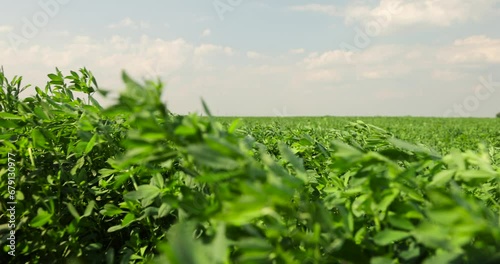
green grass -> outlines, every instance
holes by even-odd
[[[496,263],[500,260],[499,189],[500,170],[499,119],[467,119],[368,117],[233,118],[182,116],[171,113],[160,101],[162,85],[154,82],[138,83],[124,74],[125,89],[116,104],[104,110],[92,96],[97,92],[103,94],[91,72],[83,69],[78,72],[50,74],[48,86],[38,89],[35,96],[19,99],[22,88],[19,77],[9,80],[0,71],[0,141],[0,178],[0,214],[1,259],[16,263],[257,263]],[[9,226],[9,200],[15,195],[15,227]],[[13,231],[16,241],[14,255],[9,243]],[[75,98],[75,93],[84,93],[85,100]]]

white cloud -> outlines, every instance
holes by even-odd
[[[500,65],[500,39],[490,38],[483,35],[479,35],[457,40],[450,44],[441,46],[423,45],[375,45],[357,52],[350,53],[339,50],[332,50],[321,53],[311,53],[301,62],[307,70],[330,69],[336,69],[343,79],[355,73],[357,80],[368,79],[383,79],[412,78],[413,72],[428,73],[431,80],[458,81],[471,78],[470,69],[478,70],[485,69],[493,64]],[[351,59],[349,63],[346,59],[346,55]]]
[[[414,49],[417,47],[394,45],[378,45],[367,49],[362,52],[353,55],[353,61],[358,64],[377,64],[379,65],[392,60],[396,61],[409,60],[414,60],[420,56],[421,54],[418,49]]]
[[[495,5],[499,0],[478,0],[474,1],[452,0],[410,0],[406,1],[398,0],[381,0],[379,4],[375,7],[371,7],[370,4],[359,2],[349,5],[345,11],[345,20],[347,24],[358,22],[364,24],[370,21],[385,21],[392,28],[398,28],[406,26],[411,26],[419,24],[446,27],[456,24],[479,20],[485,16],[490,15],[495,13]]]
[[[381,0],[374,6],[371,1],[363,0],[350,2],[344,7],[338,7],[333,5],[317,4],[311,4],[290,6],[289,10],[322,13],[332,16],[338,16],[343,17],[347,25],[358,23],[364,26],[370,23],[377,23],[383,28],[390,32],[399,29],[417,25],[426,25],[443,27],[447,27],[456,24],[461,24],[472,21],[478,21],[488,15],[497,15],[500,13],[496,5],[500,1],[496,0],[478,0],[474,1],[454,0]]]
[[[293,49],[289,50],[289,53],[294,54],[302,54],[306,51],[304,50],[306,49],[300,48],[296,49]]]
[[[498,61],[498,49],[500,40],[483,36],[473,36],[455,41],[447,46],[395,45],[373,45],[352,55],[355,63],[349,63],[346,59],[346,52],[339,49],[320,52],[307,52],[301,48],[285,51],[281,54],[261,54],[255,51],[239,51],[229,47],[208,43],[196,44],[180,38],[170,40],[143,35],[139,38],[128,37],[124,34],[101,39],[88,36],[73,36],[62,43],[62,47],[40,44],[23,47],[16,55],[9,48],[5,39],[0,39],[0,58],[8,63],[7,71],[46,82],[46,74],[53,71],[56,65],[64,71],[77,69],[84,66],[93,71],[102,88],[122,87],[119,75],[122,68],[137,77],[150,77],[160,75],[166,83],[166,90],[172,111],[184,113],[195,110],[202,96],[210,106],[219,107],[228,114],[272,114],[272,109],[287,106],[302,105],[305,109],[299,113],[309,114],[314,113],[323,114],[327,111],[341,111],[338,113],[349,113],[349,99],[356,98],[357,102],[372,102],[365,109],[376,106],[382,101],[387,104],[396,101],[402,104],[417,104],[415,97],[422,91],[398,90],[413,85],[435,80],[448,80],[453,83],[446,87],[429,86],[440,94],[454,96],[456,84],[477,77],[471,76],[467,68],[456,66],[471,62],[484,66]],[[245,65],[245,58],[264,59]],[[423,80],[420,74],[428,74],[428,80]],[[355,113],[371,113],[366,109]],[[438,97],[431,93],[427,99]],[[258,94],[267,94],[263,100]],[[27,82],[33,83],[32,79],[26,78]],[[254,108],[257,100],[260,107]]]
[[[444,62],[453,64],[462,63],[500,63],[500,39],[493,39],[480,34],[476,36],[473,36],[463,39],[456,40],[452,46],[441,49],[437,55],[440,60]]]
[[[195,46],[182,39],[167,40],[149,37],[145,35],[138,39],[132,39],[116,35],[110,38],[102,39],[95,39],[88,36],[75,36],[62,47],[57,48],[46,45],[33,45],[15,53],[8,46],[7,42],[0,40],[0,56],[3,62],[9,62],[8,66],[14,70],[18,69],[24,72],[26,67],[36,68],[41,75],[39,79],[32,81],[40,85],[47,73],[53,71],[54,67],[60,67],[61,69],[74,70],[84,66],[93,71],[98,76],[107,76],[100,81],[106,86],[115,87],[120,84],[119,78],[110,78],[110,76],[118,77],[121,70],[125,69],[134,76],[141,77],[167,76],[175,73],[190,65],[194,65],[199,70],[203,70],[205,65],[212,65],[207,60],[211,58],[201,58],[206,55],[223,55],[232,54],[232,48],[207,44],[203,44],[199,46]]]
[[[335,76],[332,75],[330,79],[335,80],[354,79],[358,80],[367,79],[393,79],[400,78],[409,74],[413,70],[430,69],[428,62],[434,58],[433,51],[426,47],[418,46],[378,45],[366,49],[356,53],[343,51],[338,49],[327,51],[322,53],[314,52],[305,57],[299,64],[304,70],[314,73],[309,76],[325,76],[330,71],[336,72]],[[316,78],[307,78],[311,80]]]
[[[307,69],[313,69],[332,66],[333,65],[346,64],[347,60],[346,59],[346,52],[339,50],[331,50],[333,51],[328,51],[321,54],[315,52],[308,55],[303,61]]]
[[[111,24],[107,27],[112,29],[123,28],[142,29],[146,29],[150,27],[149,23],[145,21],[136,21],[130,18],[131,17],[127,17],[125,18],[119,22],[114,24]]]
[[[235,53],[231,47],[208,44],[194,45],[181,38],[170,40],[155,38],[145,35],[139,38],[133,38],[116,35],[109,38],[97,39],[87,36],[75,36],[62,48],[52,48],[48,46],[35,45],[27,48],[27,52],[23,51],[18,53],[23,55],[16,59],[17,54],[8,51],[0,52],[0,56],[21,65],[43,63],[47,65],[78,68],[82,65],[89,65],[89,69],[94,67],[96,72],[107,72],[106,68],[119,71],[121,67],[138,76],[149,76],[157,74],[169,74],[191,65],[196,66],[198,70],[203,70],[203,66],[212,64],[208,60],[216,61],[225,56],[230,56]],[[160,68],[162,72],[157,72]]]
[[[358,78],[369,79],[395,79],[400,78],[405,75],[411,72],[411,70],[415,69],[419,67],[419,65],[409,65],[401,63],[391,63],[389,64],[381,66],[383,67],[371,65],[365,66],[360,66],[358,69]]]
[[[248,51],[246,54],[247,58],[252,59],[263,59],[267,57],[257,52],[253,51]]]
[[[201,35],[203,37],[207,37],[211,35],[211,30],[207,28],[207,29],[204,30]]]
[[[328,69],[330,70],[321,69],[323,70],[315,70],[307,71],[305,74],[305,80],[309,81],[318,82],[336,82],[341,80],[341,78],[340,74],[333,69]]]
[[[274,65],[262,64],[264,65],[260,65],[249,67],[249,72],[262,75],[266,75],[285,74],[289,74],[291,71],[291,67],[288,65]],[[235,69],[234,70],[238,71],[241,69]]]
[[[432,71],[432,78],[436,80],[449,81],[454,81],[458,80],[463,79],[464,75],[464,74],[458,71],[455,71],[447,69],[437,69]]]
[[[334,16],[338,16],[342,14],[340,10],[337,7],[333,5],[315,4],[308,4],[304,5],[297,5],[289,7],[290,10],[297,11],[302,11],[313,12],[324,13],[328,15]]]
[[[194,50],[194,54],[197,55],[201,56],[220,53],[230,56],[234,54],[233,49],[229,47],[227,47],[211,44],[201,44]]]
[[[13,29],[13,27],[8,25],[0,25],[0,33],[4,33],[11,32]]]

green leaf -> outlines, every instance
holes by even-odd
[[[154,174],[153,174],[151,183],[155,186],[159,187],[157,188],[163,189],[165,184],[165,180],[161,174],[162,173],[156,173]]]
[[[388,141],[395,146],[404,150],[406,150],[415,153],[424,154],[432,158],[436,159],[440,159],[442,157],[437,153],[433,151],[423,148],[423,147],[412,144],[406,141],[401,140],[396,138],[389,138]]]
[[[20,126],[17,123],[9,120],[4,119],[0,119],[0,127],[5,128],[17,128]]]
[[[129,225],[136,220],[136,218],[134,214],[132,213],[128,213],[123,219],[121,223],[121,226],[125,227]]]
[[[66,203],[68,209],[71,214],[75,219],[80,220],[81,217],[75,208],[71,203]]]
[[[204,111],[207,115],[211,117],[212,115],[205,101],[202,99],[202,104]]]
[[[114,185],[113,183],[113,188],[116,189],[120,188],[130,177],[131,176],[130,173],[125,172],[127,173],[122,173],[118,175],[117,176]]]
[[[413,224],[409,220],[398,215],[389,215],[388,218],[389,223],[394,227],[401,229],[410,231],[414,229],[415,228]]]
[[[421,253],[421,251],[419,247],[414,247],[413,244],[411,248],[410,246],[410,249],[403,251],[402,251],[400,255],[404,260],[409,261],[410,259],[417,258]]]
[[[435,186],[440,187],[444,186],[452,179],[455,174],[455,170],[444,170],[439,172],[433,177],[433,178],[431,183],[427,186]]]
[[[494,173],[489,171],[481,170],[469,170],[465,171],[461,171],[457,172],[457,177],[456,175],[457,180],[462,180],[466,182],[476,181],[482,182],[487,181],[496,177],[497,175]]]
[[[158,218],[161,218],[166,217],[171,210],[171,206],[167,203],[162,203],[162,204],[158,210]]]
[[[81,217],[87,217],[91,215],[95,206],[95,201],[91,200],[87,206],[84,212],[84,215]]]
[[[100,243],[92,243],[85,247],[86,250],[92,251],[96,251],[101,249],[103,245]]]
[[[136,221],[136,218],[134,214],[132,213],[127,213],[127,214],[122,220],[121,224],[119,225],[113,226],[107,229],[109,230],[107,230],[109,233],[114,232],[120,230],[128,226],[135,221]]]
[[[298,158],[293,152],[287,145],[281,143],[280,145],[279,143],[279,149],[281,154],[286,161],[290,162],[295,169],[299,172],[305,174],[306,172],[303,163],[302,159]]]
[[[91,96],[89,97],[91,104],[92,102],[93,107],[94,106],[101,111],[103,110],[103,108],[96,99]]]
[[[77,170],[78,170],[83,167],[84,163],[85,165],[85,161],[84,157],[82,157],[78,159],[75,165],[71,170],[70,173],[72,176],[76,175]]]
[[[242,120],[239,118],[235,120],[234,120],[229,127],[228,130],[229,133],[233,134],[236,130],[241,124]]]
[[[451,252],[439,252],[439,253],[433,256],[428,258],[424,261],[423,260],[423,264],[433,264],[452,263],[456,263],[456,260],[462,255],[461,253]],[[458,262],[461,263],[463,262]]]
[[[229,242],[226,237],[226,229],[224,223],[220,223],[217,228],[217,233],[214,239],[210,245],[210,249],[209,251],[211,255],[210,263],[226,263],[227,261],[229,250],[228,251],[229,243]]]
[[[158,187],[151,185],[140,185],[142,186],[138,186],[137,190],[135,191],[130,192],[124,195],[124,198],[128,200],[137,200],[144,199],[148,200],[156,198],[161,192],[161,191]]]
[[[113,174],[117,172],[117,171],[118,170],[114,169],[102,168],[104,169],[100,169],[99,172],[102,177],[105,177]]]
[[[125,227],[121,225],[116,225],[114,226],[113,226],[109,228],[108,228],[107,232],[111,233],[122,229]]]
[[[35,107],[33,112],[34,112],[37,117],[43,120],[45,120],[49,119],[48,115],[45,112],[40,106],[36,106],[38,107]]]
[[[115,253],[114,248],[110,247],[106,252],[105,257],[106,255],[106,264],[110,264],[115,263]]]
[[[124,212],[123,210],[116,206],[112,204],[105,204],[103,210],[100,211],[101,214],[107,216],[112,216],[120,214]]]
[[[354,162],[363,156],[363,152],[343,142],[338,140],[334,140],[332,143],[332,148],[336,149],[335,150],[335,156],[340,157],[346,160]]]
[[[84,141],[78,141],[78,142],[74,148],[73,151],[77,157],[79,157],[83,155],[86,147],[87,147],[88,143]]]
[[[390,258],[386,257],[375,257],[370,260],[370,264],[390,264],[397,263],[396,261]]]
[[[20,201],[23,201],[25,198],[24,193],[23,193],[20,191],[16,191],[16,199]]]
[[[23,118],[20,116],[5,112],[0,112],[0,118],[4,119],[15,120],[19,120]]]
[[[49,213],[40,208],[39,207],[37,214],[37,216],[33,218],[30,222],[30,226],[35,227],[41,227],[50,222],[51,220],[52,215]]]
[[[386,229],[374,235],[374,241],[377,245],[384,246],[385,246],[403,239],[409,237],[410,235],[411,234],[407,232],[388,229]]]
[[[197,131],[195,127],[185,125],[181,125],[177,127],[174,132],[177,135],[184,136],[188,136],[195,135]]]
[[[56,84],[63,84],[64,81],[62,77],[58,75],[54,74],[48,74],[48,76],[51,81],[51,83]]]
[[[207,264],[212,263],[208,257],[208,253],[202,246],[199,241],[195,240],[192,235],[194,231],[194,227],[192,223],[179,223],[171,227],[167,235],[168,239],[168,244],[165,244],[159,247],[161,252],[165,255],[166,259],[163,263],[195,264]]]
[[[33,139],[35,145],[41,147],[45,147],[46,143],[46,140],[44,136],[39,129],[33,129],[31,135]]]
[[[90,152],[96,144],[96,141],[98,137],[97,133],[96,135],[95,133],[87,144],[85,149],[84,154],[86,154],[90,153]]]
[[[187,148],[187,152],[194,157],[197,162],[203,165],[216,169],[225,169],[230,170],[239,167],[239,163],[234,160],[224,156],[220,153],[205,145],[192,145]]]
[[[367,227],[362,226],[355,234],[354,239],[354,240],[358,245],[363,243],[363,242],[366,237],[367,231]]]

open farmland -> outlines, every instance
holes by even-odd
[[[50,74],[48,86],[36,89],[37,95],[20,100],[19,95],[22,86],[19,78],[8,79],[0,71],[1,99],[0,127],[1,153],[0,212],[1,258],[16,263],[369,263],[498,263],[500,259],[500,188],[500,123],[498,119],[460,119],[397,117],[358,117],[227,118],[210,117],[209,107],[204,104],[208,117],[182,116],[169,112],[160,99],[162,85],[154,82],[139,83],[123,75],[125,90],[115,105],[105,109],[92,97],[96,93],[103,93],[90,71],[83,69],[78,72]],[[85,93],[84,99],[75,98],[76,93]]]
[[[244,117],[244,123],[249,133],[253,130],[254,136],[257,131],[261,131],[272,130],[276,133],[297,132],[312,135],[318,140],[328,144],[328,140],[331,140],[334,135],[336,130],[342,130],[351,123],[359,121],[376,126],[385,130],[400,139],[409,141],[413,143],[425,145],[432,148],[442,154],[449,152],[454,148],[464,151],[470,149],[477,150],[478,145],[482,143],[494,147],[500,147],[500,120],[492,118],[445,118],[423,117],[285,117]],[[223,123],[228,123],[238,118],[219,117],[217,120]],[[265,137],[260,139],[265,140]]]

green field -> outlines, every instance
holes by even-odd
[[[444,118],[422,117],[246,117],[242,118],[248,131],[255,127],[262,127],[254,130],[280,130],[275,133],[287,131],[292,131],[312,134],[320,141],[322,137],[327,141],[333,137],[332,130],[342,130],[351,123],[359,121],[379,127],[385,130],[400,139],[428,146],[443,154],[450,152],[454,147],[463,151],[470,149],[477,149],[478,144],[482,143],[499,148],[500,146],[500,120],[493,118]],[[215,120],[226,124],[238,118],[220,117]]]
[[[20,99],[20,78],[8,79],[0,72],[1,97],[0,130],[0,177],[0,209],[1,263],[8,263],[279,263],[500,263],[500,119],[474,118],[367,117],[245,117],[210,117],[210,106],[204,105],[207,116],[182,116],[169,112],[160,99],[163,86],[155,82],[138,83],[123,74],[126,88],[115,105],[105,109],[92,97],[95,92],[104,94],[90,72],[84,69],[78,72],[50,74],[48,86],[37,88],[36,96]]]

